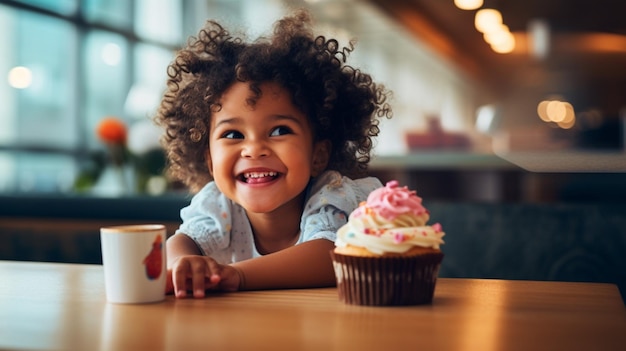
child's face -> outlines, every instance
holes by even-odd
[[[314,144],[312,132],[307,117],[292,103],[289,93],[278,84],[271,82],[261,84],[262,95],[254,107],[247,104],[246,100],[252,95],[248,83],[236,82],[223,95],[221,100],[222,108],[211,116],[209,137],[208,166],[219,189],[229,198],[244,207],[248,212],[261,213],[268,213],[285,206],[300,206],[302,194],[311,176],[315,176],[325,168],[328,156],[328,149],[324,142]]]

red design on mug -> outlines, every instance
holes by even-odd
[[[163,266],[162,257],[162,242],[161,235],[157,235],[152,245],[152,248],[149,254],[144,258],[143,263],[145,266],[147,276],[150,280],[154,280],[159,278],[162,272],[162,264]]]

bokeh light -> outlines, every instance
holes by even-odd
[[[474,10],[480,8],[483,4],[484,0],[454,0],[454,4],[460,9],[465,10]]]
[[[117,66],[121,60],[121,49],[118,44],[111,43],[107,43],[109,44],[104,45],[101,52],[101,57],[104,63],[111,66]]]
[[[498,27],[502,26],[502,15],[498,10],[494,9],[482,9],[477,11],[475,15],[475,26],[478,31],[482,33],[491,32],[489,31],[497,30]]]
[[[28,67],[18,66],[13,68],[9,71],[7,79],[10,86],[17,89],[25,89],[31,86],[33,78],[32,72]]]
[[[550,100],[542,100],[537,106],[537,113],[541,120],[548,123],[553,123],[557,126],[564,129],[570,129],[576,124],[576,115],[572,104],[568,102],[555,99]]]

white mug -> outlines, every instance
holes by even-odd
[[[108,301],[112,303],[121,303],[125,304],[157,302],[165,299],[166,269],[166,254],[165,250],[166,230],[165,225],[155,224],[132,225],[104,227],[100,229],[102,256],[104,271],[106,295]]]

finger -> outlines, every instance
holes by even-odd
[[[214,286],[218,285],[221,280],[221,276],[220,276],[216,274],[212,274],[209,278],[209,280],[210,284]]]
[[[187,285],[186,283],[188,274],[190,270],[189,264],[187,260],[178,260],[174,265],[172,269],[172,277],[174,288],[174,292],[177,298],[182,298],[186,297]]]
[[[191,279],[193,294],[194,298],[203,298],[205,295],[205,283],[206,279],[210,274],[210,270],[207,266],[204,260],[194,262],[191,268]]]
[[[207,263],[209,270],[208,274],[206,276],[207,278],[205,288],[212,289],[216,288],[221,280],[222,267],[213,259],[208,259]]]

